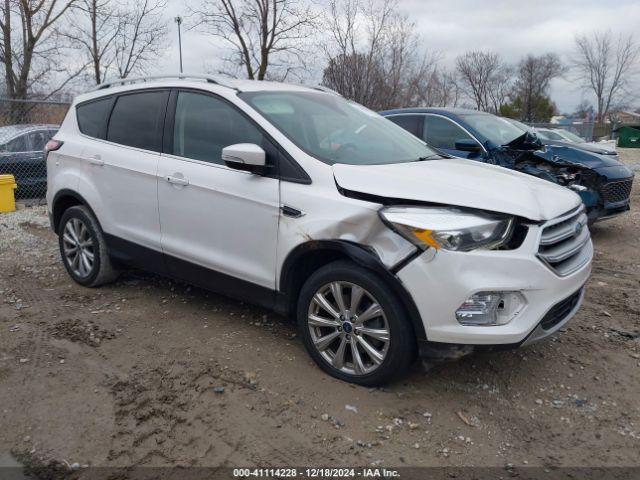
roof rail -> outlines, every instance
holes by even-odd
[[[190,79],[203,80],[210,83],[233,89],[239,92],[240,90],[236,87],[226,82],[225,79],[215,75],[178,73],[176,74],[168,74],[131,78],[123,78],[99,84],[94,91],[110,88],[114,86],[166,79],[182,79],[186,80]]]
[[[328,93],[340,96],[342,97],[342,95],[338,92],[330,88],[320,85],[316,85],[312,86],[308,86],[308,88],[324,92],[324,93]]]

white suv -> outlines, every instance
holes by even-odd
[[[327,90],[268,82],[225,80],[214,77],[185,75],[120,81],[76,98],[55,138],[47,144],[48,208],[66,269],[75,281],[90,288],[114,280],[120,267],[135,266],[293,315],[307,350],[320,367],[337,378],[365,385],[383,384],[406,370],[417,353],[433,355],[467,346],[516,346],[533,342],[559,329],[579,309],[594,250],[578,195],[540,179],[498,167],[442,157],[405,130],[382,117]]]

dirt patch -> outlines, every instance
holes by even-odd
[[[74,342],[82,343],[91,346],[99,346],[102,341],[115,338],[115,333],[109,331],[102,328],[90,321],[84,321],[77,319],[63,319],[54,324],[50,329],[51,335],[55,338],[68,340]]]
[[[554,468],[564,466],[637,466],[640,443],[640,338],[640,186],[637,180],[632,195],[632,212],[592,227],[596,255],[583,309],[561,332],[544,342],[516,351],[477,354],[425,370],[417,363],[408,377],[383,389],[368,389],[343,383],[326,376],[311,362],[296,336],[294,325],[273,313],[159,277],[132,272],[115,284],[98,289],[85,289],[71,282],[60,262],[56,240],[48,231],[44,207],[29,208],[0,218],[0,450],[32,451],[44,463],[113,467],[130,466],[301,466],[504,466]],[[623,159],[640,164],[640,151],[622,151]]]
[[[36,480],[70,480],[73,476],[73,470],[70,466],[55,460],[49,460],[40,458],[28,451],[17,451],[13,450],[12,455],[18,463],[22,465],[23,469],[23,474],[28,478]]]
[[[23,222],[18,225],[22,230],[32,235],[48,240],[56,239],[54,232],[50,228],[50,227],[41,223],[27,222]]]

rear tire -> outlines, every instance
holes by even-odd
[[[119,272],[114,267],[109,256],[104,235],[96,218],[86,206],[72,206],[64,212],[60,221],[58,233],[60,251],[63,263],[68,273],[75,282],[86,287],[95,287],[109,283],[117,279]]]
[[[301,289],[297,309],[297,320],[299,333],[309,354],[322,370],[338,379],[366,386],[379,386],[398,378],[404,374],[415,358],[416,342],[414,333],[403,306],[381,278],[371,271],[347,261],[336,261],[319,269],[310,276]]]

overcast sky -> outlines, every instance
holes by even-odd
[[[468,50],[477,49],[493,50],[501,54],[507,61],[517,62],[520,57],[530,52],[536,54],[555,52],[566,62],[572,54],[575,34],[611,29],[615,33],[636,33],[636,39],[640,42],[640,0],[539,0],[535,1],[493,0],[400,0],[400,7],[415,23],[425,48],[441,53],[443,66],[452,66],[456,56]],[[183,54],[184,70],[190,72],[213,71],[218,66],[224,44],[220,41],[183,28]],[[590,96],[581,91],[577,79],[569,77],[555,80],[552,85],[551,95],[561,112],[571,112],[582,99],[593,100]],[[175,15],[187,15],[183,0],[170,0],[167,22],[171,22],[171,46],[157,67],[159,72],[175,72],[178,68],[177,29],[172,20]],[[640,106],[640,92],[631,103]]]

